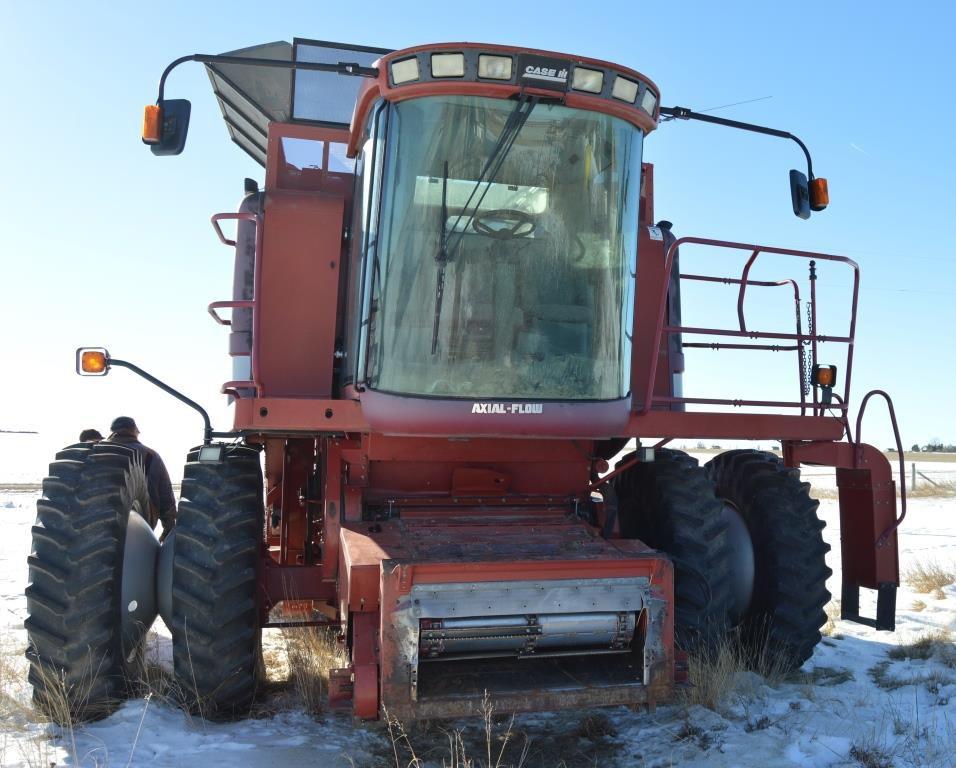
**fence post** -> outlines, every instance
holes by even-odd
[[[911,480],[911,484],[910,491],[915,490],[916,486],[916,465],[914,461],[911,465],[912,475]]]

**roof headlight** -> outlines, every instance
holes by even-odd
[[[649,88],[647,88],[641,101],[641,108],[652,116],[657,103],[657,95]]]
[[[391,74],[393,83],[397,85],[418,80],[420,79],[420,75],[419,66],[417,58],[413,57],[391,63]]]
[[[603,90],[604,76],[604,72],[600,70],[589,69],[580,67],[575,67],[573,72],[572,81],[572,89],[585,92],[599,94]]]
[[[482,78],[500,80],[510,80],[512,77],[512,68],[513,64],[511,56],[504,56],[481,54],[478,58],[478,76]]]
[[[431,55],[431,69],[432,77],[436,78],[453,77],[463,77],[465,73],[465,61],[463,53],[443,53]]]
[[[637,98],[639,87],[638,83],[621,76],[617,76],[614,81],[611,94],[613,98],[633,104]]]

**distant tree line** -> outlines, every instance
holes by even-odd
[[[939,438],[934,438],[922,446],[915,444],[911,447],[911,452],[941,452],[952,453],[956,452],[956,444],[944,444]]]

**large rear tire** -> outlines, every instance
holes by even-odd
[[[638,463],[612,480],[618,498],[621,534],[626,538],[636,538],[669,555],[674,564],[675,592],[675,631],[677,644],[688,652],[709,653],[718,647],[725,636],[733,598],[730,570],[730,552],[727,537],[727,523],[722,514],[722,503],[715,495],[713,485],[695,459],[680,451],[657,450],[654,461]],[[621,460],[630,461],[632,454]]]
[[[198,448],[189,453],[184,475],[173,553],[172,597],[174,671],[180,687],[188,694],[192,708],[206,718],[223,719],[247,715],[261,678],[261,634],[257,598],[257,563],[264,519],[262,474],[258,452],[248,447],[234,446],[227,448],[220,462],[200,462]]]
[[[778,456],[754,450],[737,450],[720,454],[708,463],[705,469],[716,485],[717,493],[738,510],[749,531],[753,546],[755,573],[752,598],[741,623],[741,633],[756,664],[783,671],[799,668],[810,656],[821,637],[819,629],[826,621],[824,607],[831,598],[825,583],[832,572],[826,565],[825,556],[831,547],[822,540],[823,523],[817,516],[818,501],[809,496],[809,483],[801,482],[799,469],[786,467]]]
[[[109,443],[73,445],[57,453],[42,486],[43,494],[37,503],[37,519],[32,531],[32,551],[29,557],[29,581],[26,588],[29,673],[34,705],[46,716],[61,725],[108,716],[142,677],[142,640],[148,625],[129,631],[122,613],[136,611],[135,601],[123,605],[124,558],[128,533],[140,536],[129,567],[142,570],[147,592],[152,592],[152,567],[158,544],[143,517],[149,514],[147,486],[141,458],[132,449]],[[154,614],[145,616],[143,624],[151,624]]]

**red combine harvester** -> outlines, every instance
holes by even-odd
[[[204,442],[188,455],[175,533],[161,546],[139,513],[147,506],[142,464],[122,446],[77,444],[56,455],[40,501],[28,590],[31,678],[43,706],[52,680],[65,680],[80,714],[107,712],[137,674],[144,634],[158,611],[172,631],[175,675],[205,716],[247,712],[261,678],[261,628],[327,624],[339,628],[350,662],[331,673],[330,698],[364,719],[466,716],[486,691],[503,710],[526,710],[620,704],[653,706],[686,679],[686,652],[711,650],[734,627],[755,657],[768,652],[784,666],[800,666],[818,643],[829,597],[822,525],[798,469],[801,463],[836,467],[840,501],[843,618],[893,629],[898,575],[896,491],[888,460],[850,428],[849,400],[859,269],[848,257],[675,236],[667,222],[654,223],[652,166],[642,162],[642,143],[661,119],[696,119],[795,140],[806,154],[808,174],[790,171],[793,211],[804,218],[827,205],[826,180],[814,178],[808,150],[790,133],[660,106],[658,87],[637,71],[602,61],[493,45],[443,44],[393,51],[300,40],[176,60],[162,74],[157,103],[146,108],[144,140],[158,156],[183,151],[191,105],[164,96],[169,71],[184,61],[204,62],[233,141],[265,167],[265,188],[248,179],[239,212],[212,216],[219,239],[235,250],[234,296],[208,305],[214,320],[228,327],[234,376],[221,390],[235,402],[233,430],[215,433],[203,408],[132,364],[95,347],[77,350],[78,372],[103,375],[116,366],[131,369],[200,411],[205,421]],[[682,396],[685,348],[784,354],[797,367],[792,399],[752,400]],[[679,287],[688,281],[734,285],[739,323],[729,329],[683,326]],[[816,272],[825,263],[853,274],[849,329],[827,336],[817,329]],[[754,331],[743,312],[748,289],[771,286],[792,290],[797,323],[783,332]],[[779,440],[783,455],[740,449],[718,455],[704,467],[682,452],[662,447],[672,439]],[[681,273],[677,253],[682,244],[740,257],[733,277]],[[796,266],[805,279],[758,280],[749,275],[757,259]],[[842,395],[836,393],[837,368],[817,359],[822,343],[841,349]],[[878,590],[875,620],[859,616],[859,588]],[[612,466],[608,463],[636,438],[636,448]],[[234,241],[219,226],[236,221]]]

